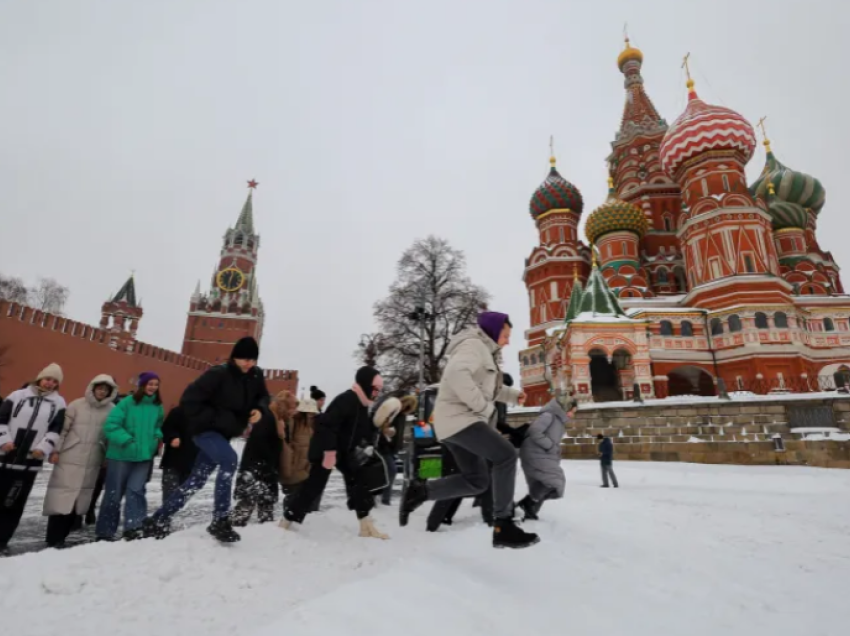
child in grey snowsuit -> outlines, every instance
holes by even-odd
[[[568,413],[558,400],[554,398],[541,409],[539,415],[530,426],[520,449],[521,466],[527,482],[529,494],[517,504],[523,510],[525,519],[536,520],[542,504],[549,499],[558,499],[562,497],[565,489],[565,477],[561,464],[561,441],[565,433],[567,422],[574,416],[576,407],[572,406]]]

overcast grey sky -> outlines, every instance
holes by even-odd
[[[827,203],[820,217],[819,240],[844,265],[850,263],[847,213],[841,195],[850,131],[846,122],[848,3],[833,1],[691,1],[443,0],[319,0],[303,2],[267,0],[5,1],[0,8],[0,272],[30,279],[51,275],[72,289],[67,311],[75,319],[97,323],[101,304],[134,270],[145,313],[138,336],[145,342],[180,350],[189,298],[199,278],[207,286],[226,228],[235,222],[245,197],[247,178],[261,181],[254,199],[255,222],[261,235],[258,275],[267,316],[261,364],[301,370],[302,385],[317,384],[333,393],[349,386],[356,364],[351,355],[360,334],[372,330],[371,306],[391,284],[398,255],[415,239],[434,232],[466,252],[472,278],[493,293],[493,307],[511,313],[519,335],[506,355],[513,373],[528,320],[527,296],[521,279],[524,261],[538,238],[527,210],[530,195],[548,173],[548,135],[555,135],[559,171],[583,191],[587,214],[606,198],[606,156],[622,113],[624,90],[616,62],[626,21],[633,44],[643,49],[645,88],[670,124],[684,108],[686,94],[681,59],[690,50],[698,92],[707,101],[732,107],[753,122],[765,114],[776,154],[786,164],[819,177],[827,190]],[[761,148],[748,169],[753,179],[765,157]]]

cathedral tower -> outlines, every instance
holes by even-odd
[[[99,327],[109,332],[109,346],[113,349],[123,352],[131,352],[136,339],[138,324],[143,315],[141,303],[137,302],[134,278],[132,275],[114,296],[102,306],[102,316]]]
[[[218,263],[212,275],[209,294],[202,294],[200,280],[191,298],[182,353],[214,363],[225,361],[229,356],[234,343],[244,336],[252,336],[259,342],[262,338],[264,315],[262,302],[259,297],[256,270],[258,251],[260,239],[254,228],[252,194],[258,183],[252,180],[248,182],[249,192],[235,225],[225,233]]]

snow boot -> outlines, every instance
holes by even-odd
[[[493,548],[503,548],[520,549],[529,547],[540,542],[539,535],[532,533],[528,533],[519,528],[512,519],[499,519],[495,521],[493,533]]]
[[[424,504],[428,499],[427,485],[425,481],[418,479],[413,479],[409,483],[405,483],[399,508],[399,523],[401,527],[407,526],[410,514]]]
[[[229,517],[225,517],[220,519],[214,519],[213,521],[207,529],[207,532],[215,539],[222,543],[234,543],[240,541],[241,537],[233,528]]]
[[[359,536],[366,538],[374,538],[384,540],[391,538],[386,534],[381,532],[374,526],[374,521],[368,516],[359,520],[360,524],[360,531]]]
[[[97,518],[95,511],[88,511],[85,517],[85,524],[88,526],[93,526],[96,524]]]
[[[83,517],[80,515],[75,515],[74,521],[73,521],[70,532],[76,532],[82,530],[83,526]]]
[[[143,538],[153,538],[159,540],[166,538],[172,532],[169,520],[165,521],[157,520],[152,517],[144,519],[142,526]]]
[[[532,499],[529,494],[516,504],[523,512],[523,521],[530,520],[539,520],[539,517],[537,513],[539,508],[538,503]]]
[[[139,529],[125,530],[122,535],[122,539],[125,541],[133,541],[138,540],[144,538],[143,531],[140,527]]]

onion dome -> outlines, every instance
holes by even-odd
[[[630,61],[634,61],[642,63],[643,59],[643,52],[637,48],[631,46],[628,38],[626,38],[625,43],[626,45],[624,50],[619,54],[617,62],[618,64],[618,68],[622,71],[625,64]]]
[[[551,169],[546,179],[537,189],[532,196],[530,203],[530,215],[535,219],[553,210],[570,210],[580,215],[583,210],[583,198],[578,189],[560,175],[555,166],[556,162],[555,158],[551,156],[550,161]]]
[[[685,110],[668,130],[660,146],[659,152],[663,169],[673,178],[678,168],[687,161],[702,154],[714,151],[731,151],[739,153],[741,160],[745,165],[751,158],[757,145],[754,129],[748,121],[738,113],[728,108],[708,104],[699,98],[696,93],[693,80],[689,79],[687,84],[689,91],[689,101]]]
[[[808,217],[806,210],[800,205],[796,203],[783,200],[776,195],[773,183],[768,180],[765,185],[768,192],[767,202],[768,204],[768,212],[771,217],[773,229],[777,230],[789,228],[793,228],[806,229]]]
[[[768,201],[769,197],[768,187],[771,183],[775,191],[776,203],[772,198],[769,202],[770,208],[783,202],[812,210],[817,214],[822,208],[825,202],[825,191],[818,179],[807,174],[795,171],[782,164],[776,157],[770,147],[770,142],[766,139],[764,143],[767,150],[766,164],[758,180],[751,185],[750,191],[753,196]],[[793,225],[792,227],[805,227],[805,223],[801,225]]]
[[[585,224],[585,235],[590,243],[596,243],[599,238],[605,234],[616,231],[630,231],[637,234],[640,239],[648,230],[648,222],[644,213],[639,207],[633,204],[616,198],[612,179],[609,178],[609,196],[607,201],[591,213]]]

